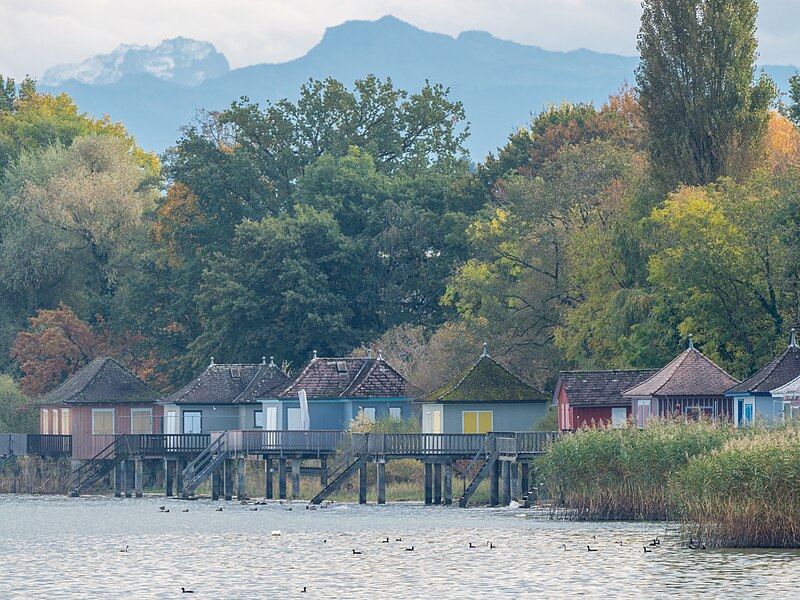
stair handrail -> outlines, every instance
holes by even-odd
[[[197,473],[202,471],[205,467],[213,458],[217,454],[224,451],[225,442],[227,435],[227,431],[222,433],[214,440],[196,457],[187,465],[183,472],[184,487],[189,487]]]
[[[327,479],[331,480],[336,478],[339,474],[348,468],[355,458],[357,454],[362,454],[368,449],[369,433],[353,433],[351,436],[351,445],[343,452],[336,457],[332,464],[328,465],[325,475]]]
[[[491,454],[494,449],[487,446],[494,445],[494,433],[487,433],[484,442],[481,446],[464,471],[464,476],[466,477],[478,463],[483,458],[485,461],[485,457]]]
[[[130,445],[126,435],[117,435],[111,442],[88,461],[82,464],[73,474],[73,491],[78,491],[96,476],[96,474],[104,469],[105,465],[100,461],[125,459],[130,453]]]

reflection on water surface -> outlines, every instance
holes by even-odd
[[[572,596],[619,598],[644,598],[664,595],[796,598],[800,553],[784,551],[694,551],[677,547],[663,524],[550,522],[532,518],[530,511],[506,509],[468,509],[398,505],[376,506],[334,505],[326,509],[306,510],[303,503],[254,507],[207,501],[187,502],[157,498],[133,499],[0,496],[0,598],[173,598],[183,586],[194,591],[193,598],[369,598],[558,598]],[[662,542],[652,553],[643,553],[643,541],[659,536]],[[158,507],[165,504],[171,512],[161,513]],[[280,529],[280,538],[269,535]],[[587,544],[598,552],[587,552]],[[489,550],[487,540],[497,547]]]

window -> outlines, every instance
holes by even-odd
[[[492,430],[493,426],[493,411],[462,411],[462,429],[463,433],[476,433],[483,434]]]
[[[43,434],[50,434],[49,409],[42,409],[41,414],[41,424],[40,429]]]
[[[390,419],[397,420],[402,420],[402,408],[400,407],[390,407],[389,410],[389,415]]]
[[[131,409],[131,434],[152,434],[152,409]]]
[[[376,422],[376,407],[364,407],[362,408],[365,420],[369,422]]]
[[[70,421],[70,411],[67,407],[61,410],[61,433],[65,435],[69,435],[71,426]]]
[[[173,410],[169,410],[167,414],[165,421],[166,434],[177,434],[178,430],[177,426],[178,424],[177,416],[177,412]]]
[[[92,409],[92,433],[95,435],[108,435],[114,433],[114,413],[113,409]]]
[[[241,378],[241,368],[236,367],[238,368],[230,368],[229,370],[231,378],[237,379]]]
[[[266,425],[265,429],[273,431],[278,429],[277,421],[278,406],[267,406],[266,409]]]
[[[51,429],[52,434],[57,435],[60,433],[59,428],[60,423],[59,420],[59,413],[58,409],[52,409],[52,419],[53,417],[52,426],[52,431]]]
[[[287,408],[287,430],[302,430],[302,416],[300,408]]]
[[[639,400],[637,406],[637,427],[646,427],[649,417],[650,409],[650,400]]]
[[[346,373],[348,372],[347,365],[346,361],[336,361],[336,363],[337,373],[342,374]]]
[[[612,407],[611,412],[611,420],[613,428],[620,428],[624,427],[627,420],[627,411],[626,407]]]
[[[263,411],[255,411],[254,414],[254,427],[257,428],[263,428]]]
[[[202,411],[183,411],[183,434],[198,434],[202,433]]]

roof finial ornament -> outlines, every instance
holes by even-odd
[[[693,341],[693,334],[689,334],[689,348],[690,350],[694,350],[695,349]]]
[[[796,349],[800,348],[797,343],[796,338],[796,329],[792,327],[791,331],[789,347],[791,349]]]
[[[214,358],[212,355],[210,358],[210,365],[208,366],[213,366],[215,365]]]
[[[382,360],[382,351],[383,350],[379,349],[377,351],[377,360],[380,361]]]
[[[266,357],[264,356],[262,356],[262,360],[261,365],[266,365]]]
[[[318,358],[317,355],[317,350],[313,350],[313,358],[311,359],[316,360]]]
[[[371,349],[367,349],[367,358],[372,358],[372,349],[370,348]]]
[[[488,357],[489,356],[488,349],[488,343],[484,342],[483,345],[482,356]]]
[[[272,367],[276,367],[276,365],[274,361],[274,356],[270,356],[270,361],[269,366]]]

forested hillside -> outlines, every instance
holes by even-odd
[[[800,317],[800,78],[792,79],[793,95],[779,101],[773,81],[755,72],[755,2],[730,0],[736,9],[717,13],[719,3],[695,0],[698,11],[676,15],[664,10],[665,0],[647,0],[643,17],[636,88],[624,86],[603,105],[553,104],[472,169],[464,154],[468,118],[457,98],[437,83],[406,91],[370,74],[355,82],[309,81],[297,100],[263,105],[244,99],[222,112],[201,112],[168,153],[159,158],[141,151],[122,125],[80,114],[69,97],[40,94],[32,81],[3,80],[0,107],[0,365],[32,396],[46,391],[98,355],[111,353],[162,390],[184,383],[214,357],[217,362],[258,362],[264,354],[297,369],[316,350],[323,356],[380,348],[421,390],[429,390],[477,357],[485,340],[494,356],[546,390],[561,368],[661,367],[692,334],[704,353],[737,377],[746,376],[774,355]],[[665,38],[693,30],[690,42],[664,45]],[[708,52],[709,46],[728,48],[728,54]]]

